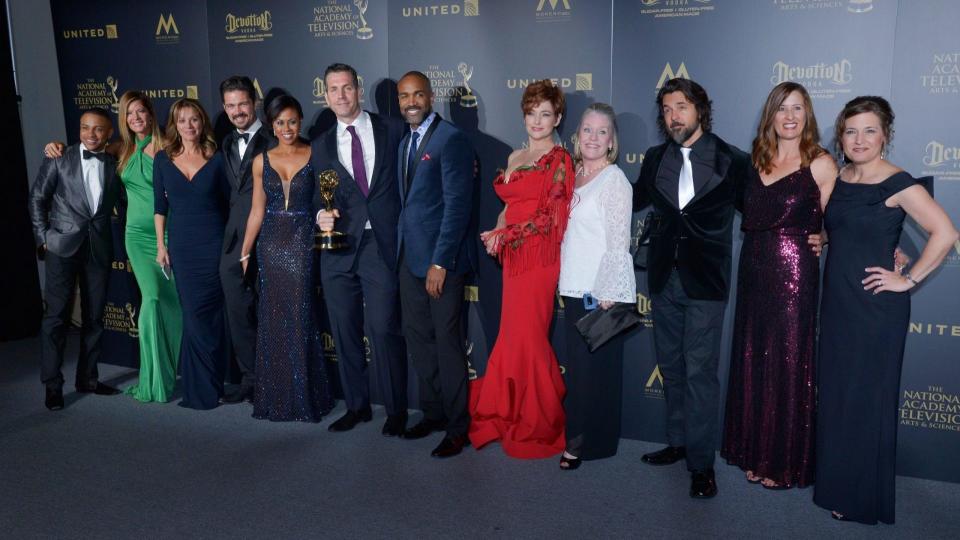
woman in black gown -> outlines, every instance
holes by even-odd
[[[945,212],[913,177],[885,159],[892,132],[894,115],[886,99],[868,96],[849,101],[836,119],[835,136],[848,163],[841,171],[824,217],[830,247],[826,260],[821,308],[820,357],[818,367],[817,464],[814,503],[829,510],[834,518],[869,523],[894,523],[897,410],[900,373],[910,311],[909,291],[937,268],[959,235]],[[929,233],[929,239],[916,263],[903,275],[886,268],[892,260],[907,215]]]
[[[219,275],[219,266],[229,189],[220,154],[216,150],[209,118],[198,101],[184,97],[171,106],[167,123],[166,146],[155,155],[154,166],[155,220],[158,264],[170,268],[176,275],[176,285],[182,309],[183,329],[180,353],[180,370],[183,398],[179,405],[195,409],[211,409],[216,407],[223,390],[223,372],[226,360],[226,348],[223,309],[223,298]],[[169,252],[164,242],[165,230],[169,226]]]
[[[317,182],[315,172],[310,163],[311,147],[299,138],[303,113],[299,102],[290,95],[281,95],[272,100],[266,111],[267,119],[279,143],[277,147],[256,157],[252,165],[254,184],[253,201],[241,252],[241,263],[245,273],[252,250],[256,242],[259,288],[257,341],[255,370],[256,376],[253,417],[275,421],[297,421],[317,422],[333,408],[334,402],[330,389],[317,322],[314,290],[317,279],[313,246],[314,221],[312,205]]]

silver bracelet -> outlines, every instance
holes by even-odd
[[[914,279],[909,272],[905,274],[904,273],[904,277],[915,286],[919,286],[919,282]]]
[[[247,254],[243,256],[238,260],[241,262],[242,262],[249,259],[250,258],[250,254]]]

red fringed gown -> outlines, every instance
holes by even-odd
[[[505,183],[502,172],[494,182],[496,193],[507,205],[504,228],[498,230],[502,236],[499,256],[503,266],[503,302],[498,338],[489,357],[484,376],[472,383],[470,441],[477,448],[499,439],[506,454],[519,458],[543,458],[561,453],[565,448],[563,399],[565,388],[556,357],[548,338],[559,275],[560,246],[567,223],[575,176],[571,157],[562,147],[556,146],[530,167],[519,168],[512,172],[509,183]]]

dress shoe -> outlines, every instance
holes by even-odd
[[[442,458],[452,457],[459,454],[462,452],[463,448],[470,445],[470,441],[466,435],[459,435],[457,436],[446,436],[436,448],[431,453],[431,457]]]
[[[47,409],[53,411],[64,409],[64,402],[62,388],[46,388],[45,405]]]
[[[714,497],[718,492],[713,469],[710,469],[696,470],[691,472],[691,480],[690,497],[704,499]]]
[[[334,422],[328,427],[328,431],[333,432],[344,432],[352,429],[358,424],[362,422],[369,422],[372,418],[372,410],[368,408],[360,411],[355,411],[349,410],[339,419]]]
[[[77,386],[75,390],[79,393],[93,393],[97,395],[116,395],[122,392],[118,389],[98,381],[95,385],[83,387],[84,386]]]
[[[426,437],[432,433],[443,430],[445,426],[445,423],[441,421],[424,419],[417,424],[403,433],[403,438],[408,439],[420,439]]]
[[[388,415],[382,429],[382,435],[389,437],[401,437],[405,434],[407,419],[407,412],[394,415]]]
[[[252,403],[253,401],[254,391],[252,386],[239,386],[219,399],[221,404],[236,404],[244,402]]]
[[[645,463],[658,466],[663,465],[669,465],[675,463],[680,460],[685,459],[685,447],[677,447],[667,446],[665,448],[655,452],[644,454],[641,459]]]

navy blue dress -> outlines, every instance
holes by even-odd
[[[841,513],[850,520],[871,524],[878,522],[895,523],[895,478],[899,383],[910,312],[909,292],[883,292],[876,294],[862,288],[867,266],[891,269],[906,213],[900,208],[886,207],[885,200],[917,183],[908,173],[900,172],[877,184],[851,184],[838,179],[825,211],[824,222],[830,242],[825,265],[821,306],[820,356],[817,368],[818,404],[816,435],[816,480],[814,502],[823,508]]]
[[[156,214],[167,215],[168,250],[182,309],[183,327],[179,366],[183,396],[180,406],[196,409],[210,409],[216,407],[223,392],[223,376],[227,353],[223,309],[223,299],[219,270],[229,189],[220,152],[215,154],[189,181],[177,168],[165,152],[161,151],[155,155],[153,172]]]
[[[317,277],[313,250],[314,216],[312,208],[315,184],[314,168],[308,163],[294,175],[289,184],[289,197],[287,201],[279,174],[270,166],[268,152],[263,154],[263,186],[266,196],[266,210],[257,242],[257,258],[259,287],[256,374],[253,417],[278,421],[296,420],[316,423],[333,408],[334,403],[325,366],[315,306]]]

